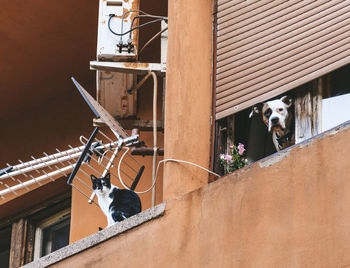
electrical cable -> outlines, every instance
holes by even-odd
[[[123,13],[121,23],[121,29],[123,32],[123,24],[125,15],[131,13],[136,12],[144,14],[148,14],[140,10],[129,10],[131,11],[127,11]],[[122,36],[120,36],[120,43],[122,43]]]
[[[167,30],[168,30],[168,27],[164,28],[164,29],[160,31],[147,41],[142,48],[138,51],[138,55],[141,54],[142,51],[153,41],[160,35]]]
[[[130,188],[125,184],[120,175],[120,169],[121,163],[125,155],[128,153],[129,149],[128,147],[123,148],[126,149],[126,150],[121,157],[118,164],[118,177],[120,181],[120,182],[123,186],[126,189],[130,190]],[[152,184],[147,190],[138,192],[137,191],[133,191],[138,194],[143,194],[148,192],[154,188],[156,181],[156,179],[155,179]]]
[[[130,188],[125,184],[120,175],[120,169],[121,163],[124,157],[127,153],[129,150],[129,148],[127,147],[122,148],[125,149],[126,149],[122,156],[121,157],[119,161],[117,170],[118,172],[118,177],[120,181],[124,188],[130,190]]]
[[[164,159],[160,161],[159,161],[156,169],[155,178],[154,182],[152,184],[147,190],[139,192],[135,191],[135,193],[139,194],[143,194],[148,192],[152,189],[153,189],[156,183],[156,179],[157,181],[159,167],[161,163],[170,162],[175,162],[188,164],[199,168],[211,174],[220,178],[221,176],[211,171],[210,170],[196,164],[188,161],[175,159]],[[121,180],[119,169],[120,171],[120,165],[124,157],[129,150],[130,149],[126,147],[125,149],[127,149],[122,156],[119,162],[118,167],[118,176],[120,181],[124,188],[131,190],[126,186],[122,179]]]
[[[132,31],[133,31],[147,25],[159,21],[157,20],[151,21],[151,22],[140,25],[134,28],[133,29],[133,24],[136,18],[142,17],[157,18],[163,20],[167,20],[167,17],[160,16],[154,15],[149,14],[141,10],[130,10],[125,12],[124,12],[121,19],[121,31],[123,31],[123,24],[125,16],[130,13],[137,12],[142,14],[144,15],[140,15],[133,17],[131,25],[130,30],[124,33],[117,33],[112,30],[110,24],[111,18],[115,16],[115,14],[111,14],[109,15],[110,17],[108,21],[108,27],[110,31],[114,34],[121,37],[120,38],[119,44],[122,45],[123,43],[122,38],[125,34],[129,33],[129,39],[131,40]]]
[[[164,19],[158,19],[148,22],[145,23],[138,26],[136,26],[130,29],[130,30],[123,33],[117,33],[112,30],[110,25],[111,19],[112,18],[116,16],[113,14],[111,14],[108,21],[108,28],[111,32],[112,33],[115,35],[119,36],[123,36],[135,30],[143,27],[156,22],[162,21]]]
[[[172,162],[185,163],[191,165],[192,165],[201,169],[208,172],[209,173],[215,176],[220,178],[221,177],[220,175],[213,172],[208,169],[207,169],[192,162],[187,161],[183,160],[173,159],[164,159],[160,161],[159,161],[156,172],[156,175],[157,177],[159,165],[164,162]]]
[[[157,99],[158,83],[156,74],[154,72],[150,72],[143,80],[145,81],[151,76],[152,76],[154,85],[153,88],[153,152],[152,173],[152,186],[148,189],[146,191],[140,192],[134,192],[139,194],[146,193],[152,189],[152,206],[154,206],[155,202],[155,192],[154,188],[156,181],[156,170],[157,150],[158,152],[157,143]],[[122,179],[120,175],[120,166],[123,159],[127,152],[128,152],[129,148],[128,147],[125,153],[124,151],[124,153],[120,159],[118,165],[118,176],[121,183],[126,189],[129,189],[125,184]]]
[[[125,15],[129,14],[130,13],[136,12],[140,13],[144,15],[146,15],[150,17],[152,16],[153,17],[157,17],[159,16],[152,15],[145,12],[141,10],[131,10],[124,12],[122,16],[121,24],[121,28],[123,32],[123,24]],[[167,17],[163,17],[166,18],[167,20]]]
[[[130,29],[132,29],[134,24],[135,20],[141,18],[154,18],[158,19],[167,20],[167,17],[152,15],[148,15],[148,14],[146,15],[138,15],[136,16],[132,19]],[[130,31],[129,36],[131,39],[131,34],[132,34]]]
[[[155,185],[156,182],[155,171],[157,156],[157,150],[158,152],[157,143],[157,99],[158,83],[156,74],[152,71],[151,73],[153,80],[154,85],[153,90],[153,152],[152,171],[152,185]],[[155,204],[155,193],[156,195],[155,187],[153,187],[152,190],[152,208]]]

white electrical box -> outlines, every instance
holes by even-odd
[[[134,30],[129,33],[130,29],[139,26],[139,21],[135,16],[139,15],[138,12],[129,12],[135,10],[139,10],[139,0],[99,0],[99,11],[98,34],[97,55],[97,59],[103,61],[121,61],[132,58],[136,58],[138,46],[138,29]]]
[[[113,62],[132,61],[136,59],[138,48],[139,29],[136,29],[130,32],[130,28],[136,28],[139,24],[138,13],[140,0],[99,0],[98,36],[97,45],[97,60]],[[136,82],[136,75],[131,73],[120,73],[97,70],[97,100],[112,116],[120,118],[127,118],[136,116],[137,108],[137,95],[135,91],[132,95],[127,94],[126,90],[135,86]]]

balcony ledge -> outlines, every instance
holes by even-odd
[[[154,207],[140,213],[121,222],[115,224],[105,229],[80,240],[56,251],[52,253],[41,258],[22,266],[24,268],[38,268],[47,267],[53,264],[63,260],[72,256],[97,245],[120,234],[130,230],[144,223],[161,216],[164,214],[166,203],[164,202]]]

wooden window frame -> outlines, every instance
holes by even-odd
[[[43,202],[40,206],[36,206],[29,210],[18,214],[17,216],[5,219],[0,222],[0,226],[12,225],[9,268],[16,268],[33,261],[34,259],[35,237],[36,229],[39,223],[48,218],[66,209],[70,209],[71,203],[71,193],[69,192],[62,195],[59,195]]]
[[[309,83],[304,85],[304,87],[295,89],[294,111],[295,121],[295,144],[299,143],[316,135],[320,134],[322,130],[321,126],[322,114],[322,99],[330,96],[330,73],[323,76],[314,80]],[[229,145],[234,143],[235,139],[234,134],[234,130],[235,114],[226,117],[215,122],[214,161],[214,171],[222,175],[223,171],[220,165],[220,160],[219,155],[227,153]]]
[[[35,233],[34,253],[33,258],[34,260],[38,259],[43,256],[40,254],[42,253],[43,231],[45,228],[50,226],[60,221],[65,217],[70,214],[70,208],[67,208],[63,210],[45,219],[44,219],[36,225],[35,232]]]

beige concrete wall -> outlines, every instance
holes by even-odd
[[[350,124],[339,131],[333,131],[315,140],[301,144],[242,169],[202,188],[169,201],[166,208],[165,215],[95,247],[54,265],[54,267],[213,267],[347,267],[350,263],[350,166],[348,162],[350,155]]]
[[[165,124],[165,158],[172,158],[190,161],[205,167],[209,167],[210,129],[211,104],[212,100],[212,46],[213,26],[212,22],[213,0],[194,0],[190,1],[184,0],[169,1],[168,13],[169,17],[169,37],[167,61]],[[208,180],[208,174],[190,166],[168,161],[165,165],[164,182],[164,200],[169,199],[198,188],[206,184]]]

